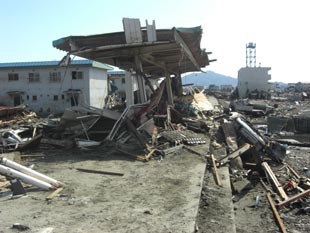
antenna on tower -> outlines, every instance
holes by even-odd
[[[256,44],[252,42],[246,44],[246,67],[256,67]]]

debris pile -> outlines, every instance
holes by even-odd
[[[254,206],[259,206],[262,198],[266,198],[269,202],[282,232],[286,232],[285,226],[282,219],[283,213],[289,214],[291,212],[296,219],[295,211],[297,206],[299,214],[302,210],[306,215],[306,211],[310,206],[309,196],[310,190],[310,179],[306,176],[299,175],[289,163],[297,165],[296,160],[290,156],[296,148],[300,146],[306,149],[309,145],[309,137],[304,133],[309,133],[308,128],[308,110],[301,111],[301,106],[307,109],[309,105],[308,101],[297,106],[298,110],[291,114],[280,115],[281,111],[285,111],[285,107],[270,107],[275,102],[269,101],[264,101],[266,105],[254,105],[252,101],[243,101],[233,101],[231,106],[233,110],[237,111],[216,120],[218,127],[213,128],[210,134],[213,138],[213,142],[210,144],[212,153],[209,161],[214,169],[217,184],[221,186],[221,177],[217,175],[216,170],[220,167],[229,165],[231,182],[234,196],[233,202],[237,203],[249,190],[257,190],[257,186],[262,186],[265,190],[265,194],[258,194]],[[299,142],[296,138],[302,138],[303,142]],[[282,133],[286,130],[292,134]],[[306,166],[310,165],[307,161],[304,161]],[[309,170],[305,166],[304,171]],[[273,115],[277,114],[278,118]],[[239,113],[246,114],[246,116]]]
[[[12,107],[11,108],[7,107],[1,109],[5,109],[9,112],[6,114],[2,114],[0,120],[0,154],[16,150],[21,151],[25,150],[30,149],[38,145],[42,137],[40,130],[40,120],[37,116],[35,112],[31,112],[26,110],[26,108],[23,104],[22,106]],[[7,109],[15,109],[10,111]]]

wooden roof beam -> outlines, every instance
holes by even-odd
[[[149,55],[144,55],[140,57],[142,58],[141,59],[145,62],[149,63],[158,67],[161,68],[161,69],[166,71],[167,70],[169,72],[174,74],[175,72],[172,71],[166,67],[165,63],[157,61],[153,56]]]
[[[187,56],[193,64],[197,69],[198,70],[200,71],[201,69],[200,65],[198,63],[193,55],[191,51],[184,41],[180,35],[177,31],[178,30],[174,29],[174,35],[176,43],[178,43],[184,50]]]

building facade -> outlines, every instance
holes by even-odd
[[[63,67],[58,65],[59,61],[29,62],[5,63],[0,63],[0,105],[13,106],[24,104],[34,111],[40,114],[57,113],[63,112],[65,108],[85,104],[100,108],[104,107],[104,101],[108,93],[107,72],[111,67],[107,65],[89,60],[74,60],[67,66]]]
[[[138,96],[139,86],[137,76],[133,75],[129,72],[127,72],[123,70],[109,70],[108,72],[109,88],[109,94],[114,94],[121,98],[122,100],[126,100],[126,102],[130,104],[129,105],[138,103],[139,101],[139,94]],[[147,100],[149,100],[151,96],[152,92],[149,86],[150,85],[151,85],[153,89],[157,89],[158,85],[158,80],[156,79],[148,79],[149,83],[149,85],[144,85],[146,97]]]
[[[239,98],[248,98],[249,96],[252,92],[263,93],[268,93],[271,88],[271,84],[267,81],[271,80],[271,76],[268,72],[272,69],[269,67],[244,67],[246,68],[241,68],[238,72],[238,92]]]

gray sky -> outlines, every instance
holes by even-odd
[[[310,20],[309,8],[310,2],[306,0],[195,0],[190,1],[186,0],[159,0],[155,1],[141,0],[124,1],[118,0],[109,1],[95,0],[59,0],[47,1],[34,0],[22,1],[14,0],[8,1],[2,0],[0,11],[0,62],[36,61],[45,60],[60,60],[65,53],[52,47],[52,41],[70,35],[81,35],[98,34],[119,31],[123,29],[122,22],[122,17],[140,18],[141,24],[145,26],[145,20],[155,20],[157,28],[187,27],[202,26],[204,32],[202,40],[201,47],[213,52],[210,59],[214,58],[218,60],[205,68],[229,76],[237,77],[238,70],[246,65],[246,43],[251,42],[257,43],[257,65],[271,67],[272,81],[294,82],[301,81],[310,81],[307,56],[310,51],[308,27]]]

